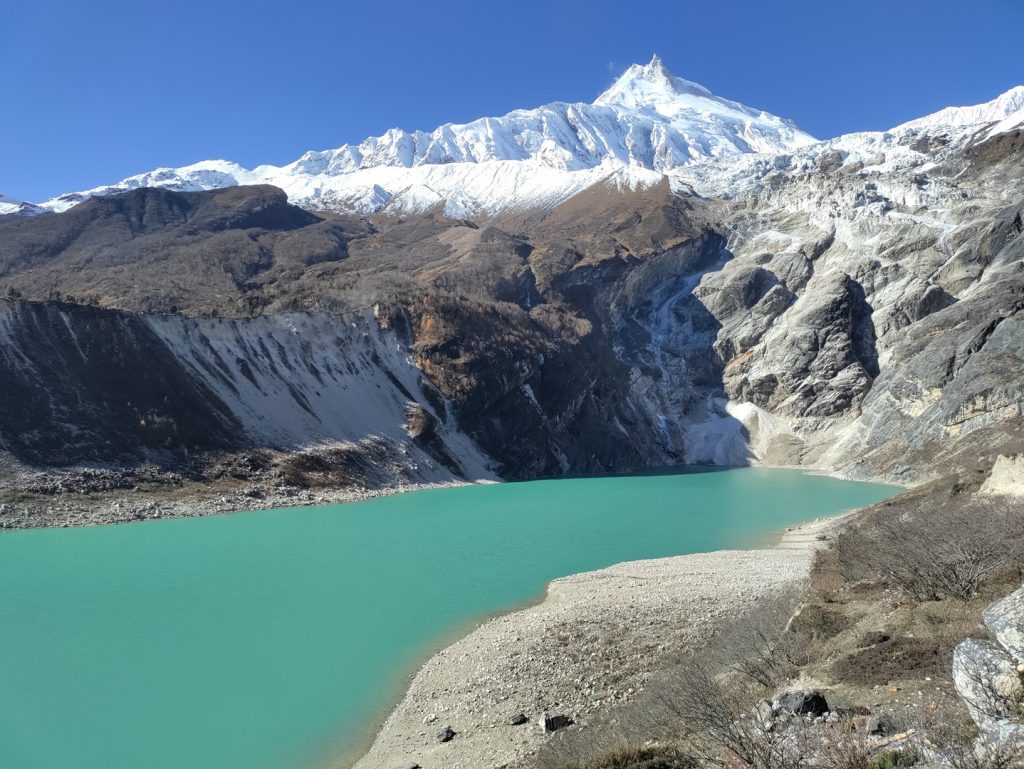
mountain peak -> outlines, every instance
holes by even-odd
[[[949,107],[898,126],[894,130],[903,130],[907,129],[933,131],[967,128],[995,124],[990,135],[1020,124],[1024,119],[1024,86],[1015,86],[990,101],[974,105]]]
[[[660,104],[675,101],[681,96],[713,97],[711,92],[700,84],[677,77],[670,72],[660,57],[655,53],[650,62],[644,65],[633,64],[603,93],[595,100],[594,104],[616,106],[632,109],[648,107],[656,107]]]
[[[443,199],[453,215],[548,206],[622,168],[651,171],[660,180],[660,174],[714,158],[751,152],[785,152],[815,141],[791,122],[714,95],[699,84],[674,76],[657,55],[644,65],[632,65],[593,105],[559,102],[462,124],[445,124],[430,132],[395,130],[335,149],[308,153],[283,168],[266,164],[250,170],[226,161],[207,161],[176,169],[159,169],[107,186],[55,198],[43,205],[50,210],[63,210],[87,197],[156,185],[186,191],[250,184],[273,184],[285,190],[291,200],[309,208],[369,212],[390,204],[427,209]]]
[[[6,195],[0,191],[0,216],[9,216],[28,215],[41,213],[42,209],[32,203],[25,202]]]

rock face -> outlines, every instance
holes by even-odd
[[[989,606],[984,613],[984,621],[986,626],[1004,649],[1011,655],[1017,666],[1024,665],[1024,586],[1022,588]]]
[[[143,189],[89,200],[63,213],[0,220],[0,389],[23,408],[0,412],[3,471],[102,462],[182,468],[217,454],[268,448],[289,453],[325,443],[388,445],[388,457],[411,481],[618,472],[679,463],[804,465],[864,478],[914,483],[951,470],[984,470],[1024,449],[1024,224],[1024,142],[1019,128],[995,134],[933,122],[787,149],[784,154],[749,154],[686,165],[643,186],[606,180],[577,191],[556,205],[456,218],[435,211],[382,213],[371,218],[304,211],[268,185],[198,192]]]
[[[28,463],[58,465],[93,459],[106,460],[162,451],[211,451],[231,448],[242,426],[214,390],[203,381],[188,375],[146,317],[74,305],[0,302],[0,338],[3,342],[0,370],[0,400],[17,408],[4,408],[3,440],[5,449]]]
[[[1024,494],[1024,455],[1015,456],[998,456],[988,477],[979,491],[985,494],[1002,495],[1006,494],[1019,495]]]
[[[981,756],[1018,755],[1024,752],[1024,647],[1024,587],[989,606],[984,613],[985,624],[997,642],[968,639],[960,643],[954,652],[953,673],[954,684],[980,731],[975,751]]]
[[[3,450],[22,464],[33,467],[71,467],[85,463],[154,463],[183,468],[207,455],[264,448],[294,453],[310,446],[352,446],[373,436],[379,477],[365,473],[360,480],[370,486],[382,484],[387,463],[405,465],[407,477],[438,481],[456,477],[488,477],[489,460],[451,424],[450,406],[399,351],[399,343],[370,317],[350,317],[343,326],[327,316],[287,314],[240,319],[205,319],[132,313],[57,302],[0,302],[0,399],[19,408],[5,409],[0,419]],[[410,410],[416,413],[417,431],[407,431],[403,425]]]

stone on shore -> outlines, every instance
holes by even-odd
[[[355,769],[378,769],[415,761],[426,767],[492,767],[520,764],[550,737],[539,728],[512,725],[512,716],[522,713],[534,724],[545,707],[582,723],[603,710],[630,699],[645,686],[645,671],[708,637],[760,603],[805,581],[813,558],[814,534],[831,521],[803,528],[778,550],[724,551],[626,563],[553,581],[543,602],[510,615],[494,618],[427,661],[415,676],[406,695],[386,721],[367,754],[357,764]],[[465,726],[451,742],[440,743],[433,728],[424,730],[424,716],[432,713],[454,726],[454,719]]]
[[[565,715],[551,715],[544,713],[539,722],[543,732],[546,734],[571,726],[574,722],[571,718]]]
[[[772,704],[774,711],[783,711],[797,715],[808,715],[816,717],[824,715],[830,711],[826,698],[820,692],[807,690],[795,690],[786,692],[777,697]]]

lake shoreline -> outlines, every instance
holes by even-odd
[[[177,746],[162,725],[175,718],[204,745],[205,766],[334,766],[373,744],[377,731],[432,659],[442,659],[442,680],[411,720],[419,740],[435,740],[445,718],[458,733],[453,750],[493,750],[478,738],[500,736],[512,705],[529,723],[543,710],[585,718],[642,690],[652,659],[685,649],[727,618],[737,616],[807,572],[804,552],[762,552],[773,531],[883,499],[897,489],[815,478],[799,471],[746,468],[735,471],[472,485],[387,496],[352,506],[329,505],[138,526],[99,526],[3,537],[5,582],[15,587],[9,615],[18,631],[6,638],[6,651],[40,665],[25,665],[21,736],[53,709],[46,702],[95,697],[96,686],[68,687],[77,680],[121,680],[107,707],[64,722],[59,750],[100,757],[126,723],[139,745],[161,745],[162,766],[176,767]],[[453,659],[464,638],[479,639],[479,622],[512,635]],[[128,706],[143,683],[165,710],[138,712]],[[209,735],[210,716],[228,705],[240,717]],[[61,657],[59,635],[83,638],[83,654]],[[174,704],[183,682],[204,695],[192,708]],[[46,679],[53,655],[74,671]],[[33,632],[44,620],[60,628],[61,634]],[[533,732],[519,730],[504,737],[529,742]],[[120,751],[102,766],[126,766]],[[267,697],[238,697],[257,685]],[[35,680],[51,686],[40,694]]]
[[[301,508],[357,502],[418,491],[500,483],[532,482],[483,479],[404,483],[390,486],[309,489],[235,483],[207,484],[191,482],[182,487],[78,493],[72,490],[53,495],[26,495],[18,488],[29,483],[26,478],[7,478],[0,487],[0,532],[35,529],[106,526],[179,518],[190,518],[237,514],[284,508]],[[695,472],[721,472],[741,468],[722,465],[693,466],[650,468],[632,473],[585,476],[560,476],[533,480],[554,480],[687,474]],[[781,465],[777,466],[753,465],[765,469],[792,469],[806,474],[859,482],[873,482],[811,467]]]
[[[357,762],[348,757],[337,765],[357,769],[382,769],[419,764],[437,769],[474,766],[478,769],[524,766],[545,739],[537,723],[541,711],[568,716],[581,724],[608,708],[625,702],[641,690],[657,660],[675,655],[748,612],[766,598],[801,585],[808,578],[816,549],[857,510],[853,510],[777,531],[764,546],[745,550],[724,550],[628,562],[553,580],[536,603],[478,622],[476,628],[426,659],[404,693]],[[436,734],[449,726],[457,735],[443,744]],[[515,726],[511,720],[521,712],[529,721]]]
[[[173,495],[148,492],[109,493],[86,499],[66,494],[59,497],[61,505],[0,503],[0,532],[31,529],[85,527],[119,525],[159,520],[241,514],[274,509],[301,508],[357,502],[411,492],[494,483],[488,480],[470,481],[454,480],[447,481],[404,484],[374,488],[317,489],[272,489],[260,492],[259,497],[233,491],[220,493],[204,488],[200,491],[178,490]]]

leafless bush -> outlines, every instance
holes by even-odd
[[[768,708],[757,705],[767,691],[754,681],[741,675],[716,674],[696,661],[678,669],[651,690],[652,715],[661,720],[675,722],[678,741],[697,764],[722,766],[737,765],[751,769],[799,769],[807,765],[805,758],[810,753],[804,721],[798,719],[787,729],[777,729]]]
[[[918,751],[912,747],[892,749],[881,747],[863,730],[857,730],[846,724],[837,724],[826,730],[819,741],[817,756],[817,765],[824,769],[895,769],[916,765],[920,757]]]
[[[550,737],[539,750],[536,765],[538,769],[588,769],[604,757],[625,752],[643,744],[642,735],[622,723],[622,715],[629,715],[630,707],[623,708],[614,716],[602,719],[583,730],[571,728],[561,730]]]
[[[953,769],[1022,769],[1024,765],[1024,756],[1017,747],[992,743],[978,746],[979,730],[969,716],[963,704],[951,698],[946,697],[929,703],[904,716],[906,723],[912,726],[919,736],[919,741],[923,751]]]
[[[844,577],[852,581],[869,577],[881,577],[915,600],[922,602],[950,597],[965,599],[972,597],[993,576],[1019,566],[1024,558],[1024,509],[1006,499],[963,502],[954,500],[936,507],[921,504],[901,514],[887,516],[877,515],[842,533],[836,540],[837,565]]]
[[[799,738],[800,729],[790,729],[784,734],[774,731],[767,718],[758,717],[757,703],[788,677],[807,639],[787,627],[800,596],[794,590],[765,601],[698,649],[656,673],[641,696],[583,730],[564,730],[543,746],[537,759],[540,769],[595,769],[610,755],[622,756],[654,743],[672,748],[672,760],[695,766],[742,766],[754,769],[798,769],[806,746]],[[646,766],[640,763],[621,766]]]
[[[767,689],[773,688],[789,678],[795,668],[807,662],[812,633],[801,623],[792,621],[801,596],[794,591],[781,594],[761,605],[718,635],[714,641],[714,658],[723,669],[731,670]]]
[[[541,766],[556,766],[560,769],[698,769],[693,759],[673,746],[665,745],[635,745],[628,741],[617,741],[617,743],[596,751],[584,758],[570,748],[560,750],[557,744],[544,752],[547,761]]]

